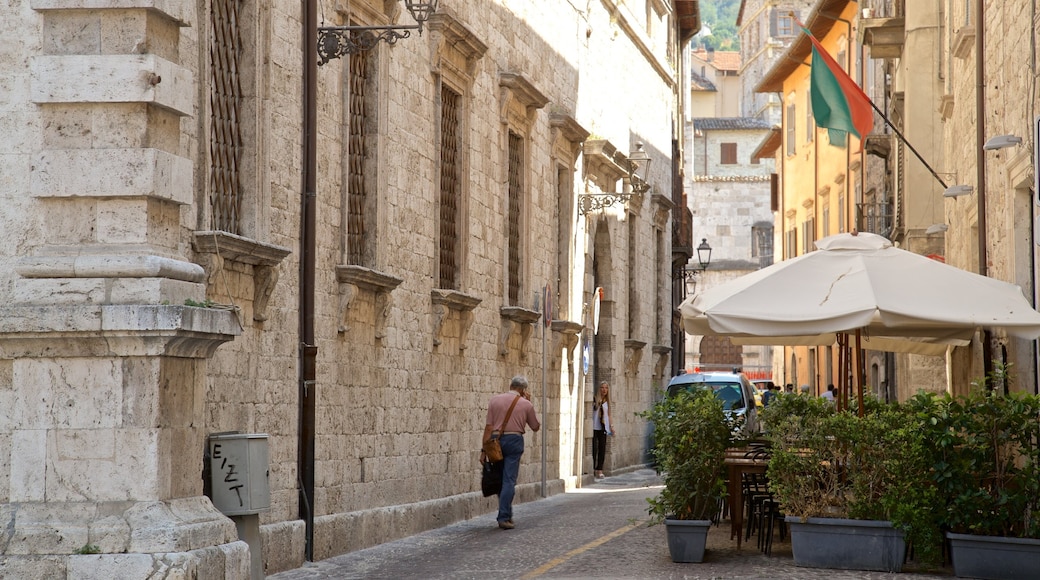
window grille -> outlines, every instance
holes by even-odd
[[[460,240],[459,231],[460,179],[459,150],[460,152],[459,109],[461,96],[447,86],[441,86],[441,136],[440,215],[439,282],[441,288],[450,289],[458,289],[459,249]]]
[[[773,226],[752,226],[752,258],[773,258]]]
[[[522,138],[510,130],[508,140],[508,273],[508,303],[512,306],[520,306],[521,266],[520,230],[521,222],[521,207],[523,184],[523,145]]]
[[[365,176],[367,141],[368,101],[366,90],[368,83],[368,51],[359,51],[350,55],[349,66],[349,91],[347,165],[348,204],[347,223],[347,263],[354,265],[364,265],[366,234],[365,215],[368,195]]]
[[[243,148],[241,128],[239,122],[243,99],[241,85],[239,56],[242,49],[237,0],[213,0],[210,13],[210,23],[212,31],[210,50],[210,203],[212,215],[212,227],[216,230],[241,235],[242,196],[240,178],[240,168]]]

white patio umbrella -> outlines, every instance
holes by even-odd
[[[827,237],[816,242],[817,251],[786,260],[692,296],[680,305],[685,329],[690,334],[719,334],[741,340],[775,344],[831,344],[834,334],[861,330],[866,338],[895,347],[902,343],[939,344],[966,344],[977,328],[1002,329],[1014,336],[1031,339],[1040,337],[1040,313],[1033,309],[1018,286],[970,272],[893,246],[885,237],[867,233],[847,233]],[[879,350],[906,350],[873,346]]]
[[[843,233],[816,241],[817,251],[778,263],[694,295],[679,306],[687,334],[728,336],[737,344],[834,345],[837,333],[857,333],[863,337],[862,347],[867,349],[942,355],[949,346],[967,344],[977,329],[1003,330],[1011,335],[1034,340],[1040,335],[1040,314],[1028,303],[1020,287],[960,269],[893,246],[886,238],[870,233]]]

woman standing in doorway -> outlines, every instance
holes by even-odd
[[[593,409],[593,435],[592,448],[594,468],[594,479],[604,478],[603,467],[605,456],[607,435],[614,435],[610,414],[610,387],[608,382],[602,381],[598,393],[594,396]]]

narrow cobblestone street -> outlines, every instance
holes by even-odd
[[[646,499],[658,493],[661,481],[653,470],[645,469],[608,478],[576,491],[515,506],[517,529],[505,531],[497,529],[493,513],[407,538],[321,561],[268,577],[272,580],[377,579],[600,578],[727,579],[731,578],[840,580],[890,578],[910,580],[953,577],[950,567],[924,574],[910,562],[899,575],[888,573],[801,568],[794,565],[789,541],[775,541],[771,557],[758,550],[754,536],[739,549],[729,538],[727,523],[711,529],[704,563],[679,565],[670,559],[663,525],[647,526]]]

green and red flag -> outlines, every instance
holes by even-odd
[[[810,79],[810,95],[813,115],[817,126],[855,134],[859,139],[861,148],[873,125],[873,112],[870,98],[863,91],[830,55],[809,30],[802,27],[813,44]]]

